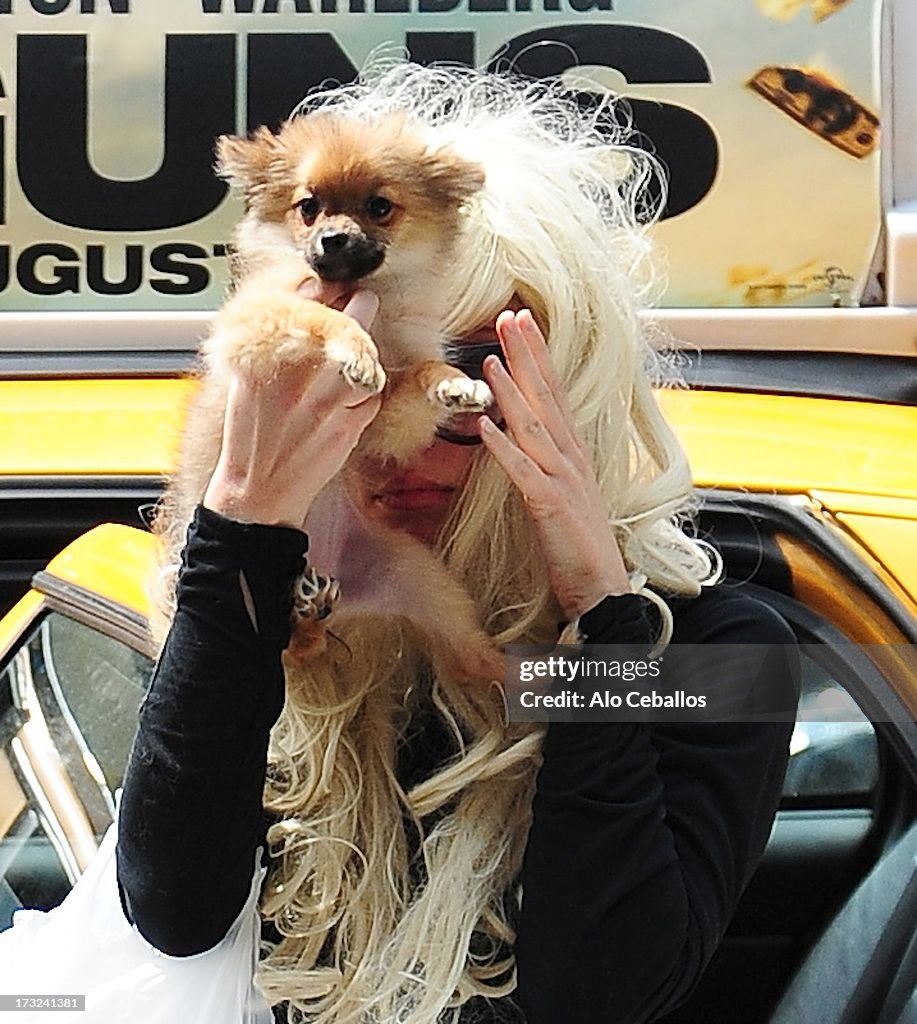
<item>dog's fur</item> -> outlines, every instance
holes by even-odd
[[[330,360],[353,385],[374,394],[384,389],[382,409],[366,432],[343,477],[332,482],[311,511],[306,526],[313,538],[309,562],[322,577],[341,581],[342,599],[328,623],[332,628],[344,615],[384,613],[408,617],[431,641],[433,653],[454,677],[489,680],[499,676],[501,662],[477,622],[472,599],[448,574],[434,554],[412,538],[369,521],[350,498],[345,476],[364,459],[377,465],[404,462],[431,442],[437,424],[456,412],[482,411],[492,399],[488,388],[444,363],[444,319],[451,245],[461,229],[463,203],[483,186],[482,171],[446,148],[434,149],[395,115],[363,123],[325,111],[287,121],[277,135],[262,127],[250,137],[222,137],[217,148],[217,172],[242,190],[246,209],[236,234],[233,258],[234,293],[219,313],[202,350],[201,389],[189,413],[180,464],[160,512],[158,530],[167,535],[173,563],[195,505],[201,500],[219,453],[229,380],[234,372],[266,382],[282,367],[299,366],[306,375]],[[370,334],[345,313],[299,293],[306,283],[336,297],[339,306],[356,287],[368,287],[380,297],[380,309]],[[304,659],[324,648],[326,606],[297,619],[293,648]]]
[[[452,244],[460,229],[462,204],[484,185],[481,170],[446,149],[432,150],[394,116],[369,125],[321,113],[291,121],[276,136],[262,128],[250,139],[223,137],[218,146],[218,172],[243,188],[248,208],[235,237],[235,275],[243,282],[236,297],[225,307],[207,351],[255,377],[268,376],[279,362],[324,358],[338,363],[352,383],[376,392],[391,378],[384,402],[385,410],[362,445],[371,454],[406,461],[432,439],[435,424],[457,411],[483,411],[491,399],[488,388],[443,362],[443,323],[449,280],[447,267]],[[323,281],[370,287],[380,297],[380,311],[371,338],[340,312],[296,296],[296,281],[316,277]],[[264,311],[273,308],[281,323],[267,325]]]

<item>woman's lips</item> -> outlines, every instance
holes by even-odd
[[[383,489],[373,494],[371,499],[374,504],[393,510],[421,510],[442,507],[450,502],[456,489],[452,486],[438,483],[414,474],[404,474],[389,481]]]

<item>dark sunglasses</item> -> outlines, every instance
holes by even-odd
[[[447,347],[446,360],[449,365],[461,370],[472,380],[484,380],[483,364],[488,356],[493,355],[499,358],[502,364],[506,367],[506,359],[499,342],[472,344],[453,344]],[[436,429],[436,437],[449,443],[466,446],[476,445],[481,443],[477,425],[480,415],[488,415],[499,427],[504,425],[498,409],[493,408],[484,413],[465,413],[454,416]]]

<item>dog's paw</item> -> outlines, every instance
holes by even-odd
[[[354,386],[364,389],[371,394],[376,394],[382,391],[386,382],[386,375],[379,360],[378,351],[370,336],[355,321],[346,324],[327,341],[325,347],[325,354],[328,359],[339,364],[342,375]]]
[[[266,285],[259,279],[254,282],[246,282],[218,314],[211,334],[205,342],[204,351],[208,364],[219,372],[237,373],[251,380],[266,382],[274,379],[279,372],[294,365],[315,367],[321,363],[323,338],[319,332],[324,314],[321,307],[300,298],[294,293]]]
[[[436,403],[453,413],[474,412],[485,412],[493,403],[493,396],[489,387],[485,382],[464,377],[453,377],[441,381],[435,386],[433,397]]]
[[[307,565],[294,583],[293,598],[293,614],[298,619],[308,619],[320,621],[329,616],[340,596],[340,586],[337,580],[319,575],[312,567]]]
[[[376,358],[365,352],[353,355],[353,356],[341,364],[341,373],[352,385],[363,388],[373,394],[377,394],[384,388],[386,381],[386,375],[381,365]]]

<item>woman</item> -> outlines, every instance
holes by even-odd
[[[770,831],[786,760],[790,726],[602,724],[507,725],[500,691],[459,685],[431,667],[410,625],[382,616],[341,632],[319,661],[283,675],[292,587],[308,543],[301,529],[314,498],[343,465],[378,410],[378,398],[362,400],[330,369],[306,383],[284,374],[268,387],[233,381],[220,458],[184,548],[171,630],[142,712],[119,815],[118,870],[125,912],[157,950],[186,957],[217,945],[247,900],[255,851],[265,844],[271,863],[260,901],[265,943],[256,978],[283,1020],[420,1023],[454,1019],[542,1022],[649,1021],[676,1005],[690,991],[719,941]],[[647,373],[652,362],[637,309],[653,289],[648,244],[638,223],[650,220],[646,190],[655,170],[608,108],[585,112],[557,90],[478,73],[399,65],[323,97],[355,118],[399,110],[485,169],[485,190],[469,205],[467,230],[459,240],[449,332],[463,368],[481,367],[501,413],[453,422],[409,467],[368,478],[362,496],[365,513],[432,546],[472,595],[494,643],[553,642],[565,622],[589,642],[792,643],[789,627],[763,606],[730,590],[700,588],[717,576],[708,549],[678,528],[690,511],[690,476],[684,456],[655,406]],[[345,310],[371,332],[376,299],[364,290],[351,296]],[[748,684],[739,661],[735,685]]]

